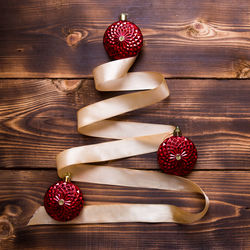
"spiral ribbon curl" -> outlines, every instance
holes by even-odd
[[[96,89],[100,91],[117,91],[142,90],[140,91],[131,93],[111,98],[86,106],[78,111],[78,129],[79,133],[86,135],[105,138],[118,139],[108,142],[71,148],[62,152],[57,155],[57,164],[58,176],[62,178],[69,171],[72,175],[72,180],[76,181],[85,182],[132,187],[161,189],[177,191],[194,192],[203,195],[205,202],[203,210],[196,214],[188,212],[179,207],[173,205],[161,204],[121,204],[85,205],[79,216],[73,220],[68,222],[58,222],[49,217],[43,207],[39,208],[31,219],[28,225],[43,224],[72,224],[95,223],[136,222],[172,222],[185,224],[192,223],[202,218],[207,212],[209,205],[209,199],[201,188],[190,180],[180,177],[152,171],[135,170],[108,166],[99,164],[94,165],[88,163],[95,163],[118,159],[157,151],[159,146],[163,139],[172,135],[174,127],[169,125],[143,123],[108,120],[109,118],[153,104],[162,100],[169,96],[169,91],[165,80],[162,74],[154,72],[138,72],[128,73],[128,71],[135,61],[136,57],[132,57],[124,59],[117,60],[96,67],[93,72]]]

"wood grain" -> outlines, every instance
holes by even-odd
[[[98,93],[94,88],[92,80],[85,80],[81,87],[78,81],[67,81],[60,85],[54,83],[50,80],[1,80],[0,85],[0,131],[2,140],[0,142],[0,168],[14,169],[27,168],[55,168],[55,155],[63,150],[71,147],[96,143],[104,141],[104,139],[81,136],[76,129],[76,111],[86,105],[113,96],[113,93]],[[199,153],[199,158],[196,170],[203,169],[232,169],[249,169],[250,129],[250,101],[249,97],[250,89],[250,81],[218,80],[168,80],[171,96],[164,101],[146,108],[123,115],[115,119],[132,121],[169,124],[178,124],[182,127],[183,133],[195,142]],[[155,153],[121,160],[112,163],[113,165],[147,169],[157,169]],[[65,92],[62,86],[70,86],[75,92]]]
[[[5,78],[54,77],[52,78],[73,77],[83,78],[91,76],[94,67],[109,60],[102,45],[102,37],[105,30],[116,18],[123,11],[129,13],[130,19],[141,27],[145,40],[145,46],[134,68],[139,71],[150,70],[161,71],[168,77],[197,77],[250,78],[250,47],[249,0],[232,1],[222,0],[218,2],[193,0],[167,1],[119,1],[96,0],[92,1],[66,0],[31,0],[25,3],[17,0],[10,1],[2,1],[0,9],[0,77]]]
[[[56,171],[14,171],[6,170],[0,172],[1,176],[0,183],[0,226],[5,225],[5,237],[2,241],[2,246],[9,249],[57,249],[69,247],[75,249],[124,249],[125,245],[129,249],[163,249],[167,247],[173,249],[185,249],[189,248],[196,249],[227,249],[243,249],[249,245],[250,221],[250,214],[249,205],[250,191],[246,187],[250,177],[249,171],[241,171],[217,172],[209,171],[192,173],[189,178],[204,188],[211,200],[211,206],[207,215],[199,222],[191,226],[183,226],[172,223],[151,224],[145,223],[127,223],[57,226],[37,226],[27,227],[26,225],[36,208],[42,204],[43,195],[49,185],[57,180]],[[86,204],[107,202],[138,203],[170,203],[178,205],[195,205],[196,208],[203,205],[196,198],[185,194],[181,198],[165,191],[141,189],[83,183],[78,183],[85,196]]]
[[[26,1],[11,0],[0,3],[0,104],[0,249],[34,249],[38,250],[51,249],[221,249],[250,249],[250,192],[249,187],[250,169],[250,80],[239,80],[250,77],[250,8],[248,0],[215,1],[203,0],[134,1],[82,0],[32,0]],[[121,12],[129,12],[129,19],[140,27],[144,36],[144,47],[132,69],[134,71],[161,71],[167,79],[171,95],[168,99],[146,108],[125,114],[115,118],[120,120],[180,125],[184,134],[194,141],[197,147],[199,157],[195,169],[187,177],[201,186],[210,198],[211,205],[207,214],[201,221],[190,226],[177,225],[173,223],[131,223],[54,226],[26,226],[33,213],[43,202],[44,193],[50,185],[58,180],[55,168],[55,155],[66,148],[102,142],[107,140],[79,135],[76,128],[76,113],[81,107],[122,93],[100,93],[95,90],[92,77],[93,68],[109,60],[102,44],[102,36],[107,27],[116,20]],[[89,183],[77,183],[83,192],[86,204],[115,203],[137,203],[172,204],[180,206],[190,211],[198,211],[203,204],[199,196],[185,193],[181,194],[159,190],[147,189],[138,189]],[[159,170],[156,160],[156,153],[106,163],[115,166],[129,168]]]

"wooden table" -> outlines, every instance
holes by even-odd
[[[1,1],[0,14],[0,133],[1,137],[0,144],[0,243],[1,249],[250,249],[250,79],[250,8],[248,0],[230,1],[226,0],[134,1],[35,0],[23,1]],[[92,71],[94,67],[109,60],[102,44],[102,36],[108,25],[115,21],[121,12],[128,12],[131,20],[141,27],[146,43],[132,71],[156,71],[164,73],[172,96],[158,104],[120,116],[121,120],[171,124],[179,124],[185,135],[191,138],[197,146],[199,157],[195,170],[187,177],[201,186],[210,198],[211,205],[207,214],[201,221],[192,225],[179,225],[172,223],[149,224],[143,223],[96,224],[59,226],[26,226],[33,213],[43,202],[44,193],[50,185],[58,180],[55,163],[55,157],[60,151],[72,147],[100,142],[104,140],[78,135],[76,128],[76,111],[85,105],[113,96],[113,93],[101,93],[96,91],[93,84]],[[147,203],[185,205],[198,200],[191,196],[178,197],[165,191],[128,188],[88,183],[79,183],[87,204],[96,204],[104,202]],[[140,169],[152,169],[159,172],[155,153],[112,162],[113,166]]]

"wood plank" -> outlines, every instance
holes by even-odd
[[[159,71],[164,73],[166,77],[204,77],[243,78],[250,77],[250,48],[249,0],[230,1],[224,0],[217,2],[193,0],[167,1],[156,0],[152,3],[147,1],[138,2],[130,0],[125,2],[120,0],[114,1],[96,0],[92,1],[66,0],[31,0],[27,2],[14,0],[10,1],[2,1],[0,9],[0,77],[7,78],[52,77],[56,78],[69,77],[89,77],[94,67],[109,60],[102,45],[102,37],[107,26],[114,22],[121,11],[129,12],[130,20],[138,24],[141,28],[145,38],[145,45],[142,53],[138,60],[134,69],[138,71]]]
[[[0,132],[1,136],[0,147],[0,168],[14,169],[19,168],[55,168],[55,155],[65,149],[76,146],[98,143],[106,140],[79,135],[76,129],[76,111],[85,105],[113,96],[113,93],[98,93],[94,88],[92,80],[84,80],[84,83],[79,80],[64,80],[54,82],[50,80],[0,80]],[[214,169],[249,169],[250,125],[250,100],[249,96],[250,90],[250,80],[168,80],[171,96],[166,100],[146,108],[123,115],[115,119],[132,121],[180,125],[184,134],[192,139],[197,146],[199,157],[195,170]],[[156,153],[111,162],[116,166],[124,166],[132,168],[157,169]],[[65,92],[66,86],[70,87],[70,92]]]
[[[249,200],[250,196],[249,185],[250,171],[222,171],[218,172],[212,171],[192,172],[189,178],[201,186],[207,193],[211,201],[211,206],[208,213],[200,222],[187,226],[177,225],[173,223],[162,223],[158,224],[136,223],[103,224],[83,225],[53,226],[39,226],[25,227],[37,207],[41,205],[44,193],[51,184],[57,181],[56,171],[20,171],[6,170],[0,172],[1,177],[0,182],[0,224],[3,229],[1,233],[2,241],[2,249],[65,249],[69,248],[78,249],[124,249],[125,245],[129,249],[164,249],[168,248],[175,249],[191,248],[196,249],[248,249],[250,245],[249,235],[250,231],[250,219]],[[136,189],[123,187],[78,183],[85,196],[86,203],[116,202],[135,203],[172,203],[178,205],[188,204],[201,206],[201,202],[195,202],[196,198],[185,195],[181,198],[165,191],[141,189]]]

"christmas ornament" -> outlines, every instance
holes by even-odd
[[[127,14],[122,13],[119,21],[115,22],[109,26],[104,34],[103,40],[104,46],[107,52],[112,59],[120,59],[135,56],[139,53],[143,45],[143,36],[140,30],[134,23],[127,21]]]
[[[185,137],[181,135],[181,132],[178,126],[177,126],[172,136],[164,140],[159,147],[157,155],[158,155],[158,162],[161,169],[168,174],[172,174],[182,176],[188,174],[193,168],[196,162],[197,158],[197,151],[195,146],[192,141]]]
[[[83,198],[81,190],[75,184],[71,183],[69,174],[65,175],[65,179],[58,182],[49,187],[49,188],[45,195],[44,200],[44,206],[48,214],[54,219],[60,221],[66,221],[71,220],[78,216],[83,206]]]

